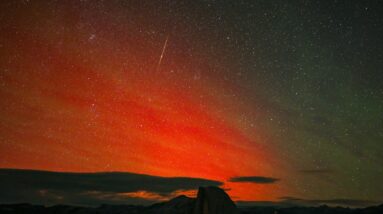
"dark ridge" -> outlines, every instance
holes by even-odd
[[[317,207],[301,207],[297,206],[293,207],[263,206],[251,206],[238,208],[235,204],[225,192],[224,190],[217,187],[200,187],[198,193],[197,198],[190,198],[184,195],[176,197],[168,201],[154,204],[150,206],[120,205],[110,205],[104,204],[96,208],[92,207],[87,207],[64,205],[57,205],[48,207],[40,205],[32,205],[27,203],[15,204],[0,204],[0,214],[277,214],[351,214],[383,214],[383,205],[352,209],[343,207],[330,207],[325,205]]]

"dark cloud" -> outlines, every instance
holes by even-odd
[[[342,206],[359,207],[364,207],[378,204],[378,202],[374,201],[365,200],[347,199],[331,199],[329,200],[306,200],[306,202],[313,204],[319,205],[324,204],[338,206]]]
[[[289,201],[298,201],[303,199],[301,199],[296,197],[286,196],[282,196],[284,197],[279,197],[280,200]]]
[[[285,197],[280,197],[281,201],[279,202],[283,202],[285,204],[293,204],[303,206],[315,206],[324,205],[335,206],[356,207],[365,207],[378,204],[380,203],[376,201],[365,200],[353,199],[304,199],[293,197],[287,196]]]
[[[316,206],[325,205],[332,206],[353,207],[366,207],[380,204],[379,202],[375,201],[364,200],[352,199],[324,199],[320,200],[304,199],[293,197],[285,196],[287,197],[281,197],[279,201],[236,201],[237,205],[240,206],[260,206],[285,207],[308,206]]]
[[[281,179],[269,177],[257,176],[248,176],[246,177],[233,177],[228,180],[231,182],[249,182],[254,183],[267,184],[274,183],[280,180]]]
[[[98,205],[102,203],[111,203],[148,204],[156,201],[161,197],[165,197],[170,196],[177,191],[198,189],[199,186],[219,186],[223,184],[218,181],[197,178],[181,177],[163,177],[125,172],[78,173],[58,172],[11,169],[0,169],[0,203],[15,203],[26,202],[40,204],[66,204],[89,205]],[[137,192],[144,192],[149,197],[138,197],[131,195]]]

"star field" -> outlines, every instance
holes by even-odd
[[[315,200],[350,199],[381,202],[383,198],[383,146],[383,103],[382,46],[383,31],[382,4],[378,1],[120,1],[45,2],[41,1],[0,2],[0,168],[30,169],[65,172],[127,172],[154,176],[200,178],[220,183],[235,201],[277,200],[292,197]],[[126,197],[144,198],[161,195],[148,192],[125,192]],[[183,193],[194,194],[192,188],[188,187]]]

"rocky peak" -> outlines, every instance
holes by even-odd
[[[198,193],[196,201],[194,206],[193,213],[194,214],[239,214],[239,211],[234,203],[230,198],[225,192],[224,190],[217,187],[200,187]]]

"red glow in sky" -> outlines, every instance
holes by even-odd
[[[69,7],[66,11],[52,13],[52,8],[43,8],[28,11],[33,14],[20,16],[18,20],[8,20],[8,25],[1,35],[2,52],[9,53],[1,59],[0,94],[2,101],[0,105],[1,167],[83,172],[96,171],[124,171],[163,176],[192,176],[223,181],[230,195],[236,200],[275,200],[284,190],[277,185],[269,185],[227,182],[233,176],[257,175],[280,176],[271,166],[277,161],[274,149],[266,146],[262,133],[255,129],[243,129],[247,124],[239,122],[241,111],[247,108],[245,103],[238,102],[239,98],[227,95],[240,89],[229,81],[219,81],[219,74],[209,73],[211,59],[203,57],[203,48],[195,51],[194,55],[182,54],[183,41],[170,34],[167,48],[164,54],[160,68],[155,71],[167,34],[152,35],[148,26],[142,26],[143,30],[139,30],[140,22],[112,25],[115,17],[105,16],[103,20],[95,18],[98,14],[79,15],[78,8]],[[18,12],[24,12],[22,6]]]

